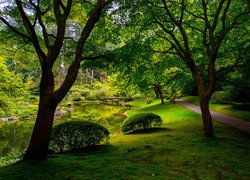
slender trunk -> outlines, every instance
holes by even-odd
[[[161,100],[161,104],[164,104],[164,98],[161,90],[159,93],[159,95]]]
[[[164,104],[164,97],[163,96],[161,87],[159,83],[158,82],[157,87],[158,93],[161,100],[161,104]]]
[[[158,100],[159,97],[159,94],[158,89],[156,85],[152,86],[154,87],[155,96]]]
[[[177,91],[173,90],[171,92],[170,102],[172,103],[176,103],[175,99],[176,97],[176,92]]]
[[[194,71],[193,75],[195,80],[196,80],[199,96],[200,105],[202,118],[203,124],[203,133],[205,137],[213,137],[214,135],[213,130],[213,126],[211,114],[209,108],[209,103],[212,93],[208,93],[208,90],[207,90],[203,80],[202,79],[200,74],[198,71]]]
[[[204,130],[203,132],[205,137],[212,137],[214,136],[213,131],[213,126],[211,114],[209,108],[209,103],[210,97],[206,96],[201,96],[201,95],[199,96],[200,100],[200,104],[202,116],[203,124],[203,130]]]

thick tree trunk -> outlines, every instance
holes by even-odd
[[[33,131],[29,146],[25,154],[23,159],[26,160],[42,160],[47,158],[48,147],[52,128],[55,110],[58,104],[59,103],[52,102],[52,97],[54,90],[54,76],[52,71],[52,67],[47,65],[44,65],[42,71],[42,76],[40,86],[40,95],[39,106],[35,125]]]
[[[23,159],[26,160],[31,160],[29,159],[36,160],[44,160],[47,158],[48,148],[53,122],[54,117],[55,107],[51,107],[51,105],[47,104],[48,105],[40,103],[37,117],[35,125],[29,146],[25,154]]]

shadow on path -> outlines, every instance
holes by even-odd
[[[248,134],[250,134],[250,122],[234,117],[229,116],[213,111],[210,110],[211,115],[213,119],[214,120],[227,124],[236,128]],[[176,102],[200,114],[201,114],[200,106],[189,103],[182,99],[176,99]]]

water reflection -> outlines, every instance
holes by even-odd
[[[54,124],[58,124],[66,121],[79,120],[83,120],[95,122],[100,124],[104,126],[112,133],[119,133],[121,124],[125,118],[123,114],[127,109],[127,107],[110,105],[105,104],[87,103],[89,104],[83,103],[84,104],[78,103],[73,105],[73,111],[65,114],[61,117],[55,119]],[[8,156],[16,152],[23,152],[27,147],[30,139],[34,124],[34,120],[24,120],[26,121],[8,122],[4,123],[0,123],[0,161],[4,156]],[[67,106],[59,108],[66,110],[67,112]]]

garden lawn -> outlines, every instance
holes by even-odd
[[[246,104],[234,103],[223,103],[212,100],[210,102],[210,109],[217,112],[227,115],[240,118],[245,120],[250,121],[250,104]],[[188,96],[182,98],[188,102],[198,105],[199,105],[199,98],[196,96]]]
[[[161,116],[165,122],[163,128],[158,128],[138,133],[124,135],[120,134],[111,136],[110,144],[97,147],[91,151],[72,154],[68,153],[52,155],[48,160],[39,162],[20,162],[0,169],[0,179],[34,179],[38,180],[61,179],[125,179],[246,179],[250,179],[250,173],[249,169],[250,165],[250,137],[235,129],[219,123],[214,123],[215,138],[204,138],[202,135],[202,125],[200,115],[177,104],[169,104],[161,105],[156,101],[144,108],[141,102],[141,108],[132,110],[127,112],[128,116],[141,112],[152,112]],[[135,103],[140,104],[140,102]]]

